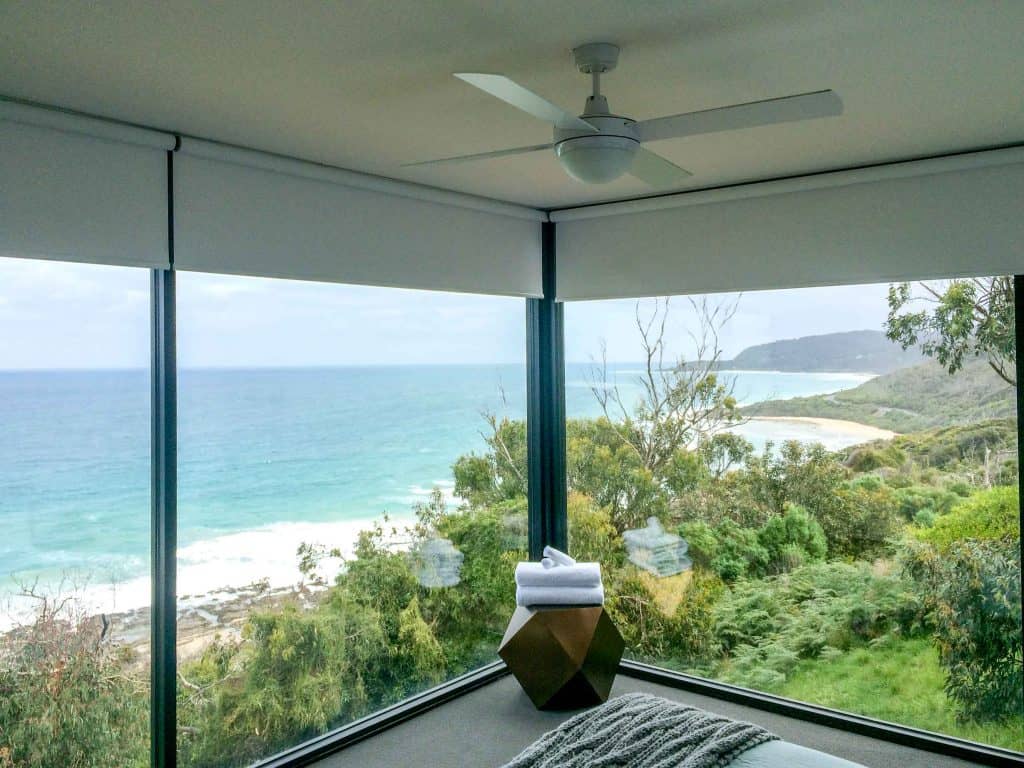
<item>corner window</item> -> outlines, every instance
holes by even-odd
[[[766,692],[1014,750],[1023,750],[1020,553],[1013,279],[1005,276],[970,279],[571,304],[566,307],[569,524],[572,555],[603,562],[608,605],[633,658]]]

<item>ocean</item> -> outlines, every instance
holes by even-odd
[[[471,365],[279,369],[189,370],[179,371],[179,595],[201,595],[267,578],[276,586],[295,582],[295,550],[302,540],[348,548],[358,529],[385,513],[398,520],[409,519],[413,503],[425,500],[435,486],[452,498],[452,463],[463,453],[484,451],[485,412],[522,418],[525,412],[525,369],[514,365]],[[0,371],[0,615],[16,613],[25,603],[16,593],[35,582],[37,591],[85,594],[91,609],[124,610],[149,604],[149,379],[147,371]],[[740,402],[826,393],[853,387],[871,377],[867,374],[729,371]],[[799,424],[758,422],[742,429],[759,447],[768,439],[818,439],[833,449],[859,440],[842,431]],[[570,417],[595,415],[600,411],[590,387],[590,366],[569,365],[566,374],[567,413]],[[611,368],[627,397],[635,397],[635,364]]]

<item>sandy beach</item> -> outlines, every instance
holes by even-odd
[[[857,443],[873,440],[889,440],[896,436],[897,432],[842,419],[825,419],[808,416],[753,416],[749,421],[731,430],[756,443],[770,440],[777,445],[785,440],[799,440],[803,442],[819,442],[830,451],[839,451]]]
[[[825,430],[843,432],[854,438],[859,442],[870,440],[890,440],[898,434],[890,429],[884,429],[844,419],[824,419],[814,416],[753,416],[750,421],[792,422],[796,424],[810,424]]]

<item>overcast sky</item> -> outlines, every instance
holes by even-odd
[[[517,299],[186,273],[178,274],[178,329],[179,363],[182,367],[212,367],[458,363],[523,363],[525,353],[524,301]],[[149,274],[146,270],[0,258],[0,369],[147,367],[149,352]],[[720,334],[724,358],[732,357],[747,346],[772,340],[845,330],[880,328],[886,316],[885,285],[746,293],[740,298],[737,313]],[[610,361],[637,361],[638,345],[634,319],[634,300],[571,303],[566,308],[566,359],[585,362],[600,354],[602,340],[606,341]],[[686,331],[693,315],[685,298],[672,299],[669,329],[672,354],[692,354]],[[735,295],[713,297],[714,302],[737,300]],[[650,299],[640,307],[649,312]]]

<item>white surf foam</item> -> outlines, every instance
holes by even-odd
[[[229,533],[194,542],[179,548],[177,563],[177,582],[180,607],[193,606],[232,599],[239,589],[261,581],[274,590],[299,584],[304,578],[298,567],[297,551],[302,542],[323,545],[327,551],[337,548],[341,557],[325,557],[319,564],[318,575],[330,582],[342,567],[345,558],[351,558],[359,532],[373,527],[381,518],[330,522],[299,522],[275,523],[245,531]],[[38,584],[36,591],[53,599],[73,598],[70,607],[87,615],[122,613],[149,607],[151,600],[149,574],[142,575],[114,584],[93,582],[69,572],[61,584]],[[38,605],[38,600],[20,595],[9,595],[0,601],[0,632],[31,620]],[[400,531],[416,522],[412,515],[390,517],[384,527],[387,534],[394,528]],[[395,545],[402,546],[400,536]]]

